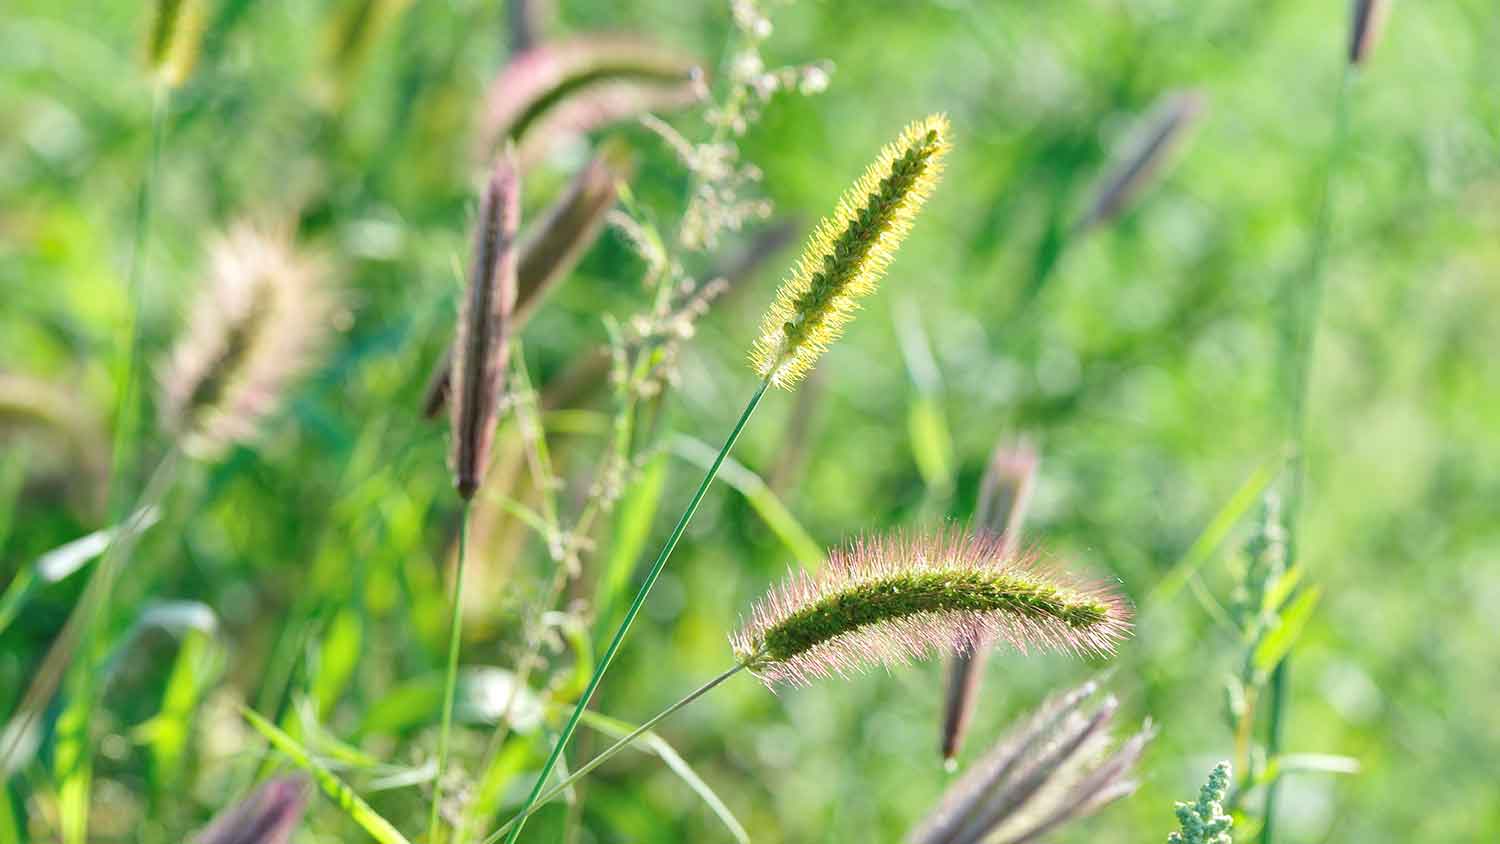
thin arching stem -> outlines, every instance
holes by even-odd
[[[524,826],[528,811],[535,804],[600,683],[671,554],[721,467],[770,384],[769,378],[761,383],[749,401],[670,535],[634,599],[608,647],[600,660],[524,803],[518,820],[506,839],[507,844],[514,844]]]
[[[1331,238],[1332,216],[1332,193],[1341,155],[1349,133],[1348,98],[1357,70],[1346,63],[1335,99],[1335,122],[1322,182],[1312,242],[1304,272],[1295,278],[1286,294],[1287,311],[1281,347],[1287,443],[1290,449],[1285,515],[1287,569],[1297,564],[1300,513],[1302,505],[1306,470],[1305,460],[1306,403],[1324,290],[1324,268]],[[1271,679],[1266,748],[1268,761],[1280,753],[1284,729],[1290,654],[1275,666]],[[1273,844],[1279,779],[1268,784],[1261,837],[1262,844]]]
[[[610,746],[539,797],[534,803],[494,832],[486,839],[485,844],[492,844],[502,835],[516,827],[519,823],[567,791],[573,784],[612,757],[628,747],[643,735],[652,730],[656,725],[746,668],[745,663],[737,663],[662,711]]]
[[[445,676],[445,682],[438,750],[438,759],[429,819],[428,842],[437,842],[443,779],[448,760],[461,639],[463,590],[468,541],[470,501],[465,498],[460,513],[460,531],[455,579],[449,629],[449,643]]]

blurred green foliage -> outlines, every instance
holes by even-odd
[[[1282,0],[800,3],[776,8],[768,62],[832,61],[827,93],[776,98],[740,144],[781,216],[809,225],[899,126],[930,111],[947,111],[957,135],[948,174],[883,285],[801,394],[770,396],[734,454],[745,473],[713,489],[595,701],[599,712],[636,724],[729,664],[726,635],[750,600],[808,550],[862,532],[968,520],[986,458],[998,438],[1027,433],[1044,456],[1027,536],[1060,562],[1116,579],[1141,602],[1252,473],[1281,459],[1274,395],[1275,293],[1304,261],[1347,36],[1346,4]],[[200,600],[219,616],[214,635],[155,635],[125,613],[108,621],[118,649],[100,691],[91,826],[98,840],[180,840],[249,785],[263,758],[234,704],[295,717],[303,699],[327,736],[301,734],[383,815],[413,835],[425,817],[422,789],[377,781],[431,756],[436,712],[408,728],[364,731],[365,712],[432,679],[443,663],[444,565],[459,509],[445,468],[446,428],[417,414],[427,369],[448,340],[474,200],[472,132],[484,88],[508,57],[506,9],[474,0],[397,7],[359,62],[341,67],[330,56],[331,28],[356,2],[276,3],[210,2],[199,67],[170,103],[144,283],[144,344],[153,363],[166,352],[202,279],[206,236],[240,217],[299,215],[302,241],[328,256],[349,293],[355,319],[258,448],[188,470],[118,584],[116,607]],[[1500,283],[1500,21],[1490,0],[1396,4],[1385,37],[1351,91],[1351,133],[1337,181],[1323,325],[1310,397],[1309,488],[1300,559],[1322,596],[1298,640],[1286,749],[1353,756],[1360,775],[1293,774],[1283,792],[1282,841],[1488,840],[1500,833],[1493,760],[1500,754],[1500,630]],[[61,386],[91,430],[109,430],[129,309],[124,282],[136,196],[148,151],[152,89],[141,63],[148,17],[138,2],[9,0],[0,22],[0,367]],[[941,665],[774,694],[740,677],[658,730],[759,841],[897,841],[949,781],[937,754]],[[1109,681],[1129,713],[1158,723],[1137,795],[1058,838],[1160,840],[1172,826],[1171,804],[1233,747],[1220,691],[1240,645],[1186,589],[1142,619]],[[0,419],[0,583],[48,550],[106,525],[97,468],[58,429]],[[716,444],[756,382],[743,357],[787,255],[783,252],[714,307],[681,355],[681,386],[663,403],[663,428]],[[609,763],[579,791],[585,842],[726,840],[723,824],[656,754],[632,753]],[[1115,224],[1062,247],[1061,236],[1134,122],[1165,91],[1190,87],[1206,94],[1209,111],[1175,167]],[[639,259],[610,232],[526,328],[524,350],[538,386],[607,338],[600,316],[643,309]],[[515,667],[520,626],[552,575],[540,541],[480,551],[465,665]],[[608,571],[609,593],[629,595],[629,560],[655,548],[697,479],[695,444],[687,458],[654,462],[604,529],[586,576]],[[568,1],[556,9],[551,33],[632,30],[718,62],[732,25],[719,3]],[[1063,656],[993,656],[966,757],[1047,693],[1098,669]],[[38,587],[0,637],[0,712],[11,712],[83,585],[77,576]],[[689,180],[659,137],[624,126],[640,165],[631,190],[658,219],[680,216]],[[0,838],[23,815],[40,841],[56,835],[47,742],[0,796]],[[535,214],[583,159],[575,150],[527,174],[526,209]],[[548,748],[541,732],[524,733],[498,759],[514,791]],[[563,477],[586,478],[603,431],[561,433]],[[476,778],[490,728],[461,710],[455,764]],[[925,332],[938,378],[916,384],[902,353],[900,320]],[[329,802],[316,804],[300,840],[349,840],[355,827]],[[1222,553],[1200,560],[1201,594],[1229,595],[1230,571]],[[564,810],[539,813],[528,840],[556,840]],[[561,660],[532,680],[567,685],[577,669]],[[671,119],[689,138],[703,135],[700,115]],[[1243,523],[1222,547],[1232,554],[1251,526]],[[574,758],[603,745],[583,735]]]

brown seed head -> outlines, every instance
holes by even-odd
[[[520,219],[519,176],[512,151],[507,148],[497,161],[483,196],[475,236],[475,249],[470,281],[458,320],[451,378],[453,388],[451,461],[457,489],[464,499],[471,498],[481,483],[491,449],[501,390],[508,360],[508,348],[517,293],[515,238]]]

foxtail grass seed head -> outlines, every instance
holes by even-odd
[[[1182,91],[1167,94],[1142,122],[1141,133],[1121,154],[1095,190],[1094,197],[1087,211],[1076,225],[1075,230],[1080,231],[1110,222],[1120,216],[1173,160],[1196,126],[1206,107],[1206,98],[1197,91]]]
[[[1065,824],[1088,815],[1136,790],[1132,772],[1154,730],[1148,725],[1125,741],[1116,743],[1110,730],[1118,707],[1113,696],[1106,696],[1090,709],[1090,701],[1096,698],[1097,684],[1092,681],[1050,700],[1014,727],[946,791],[938,806],[908,837],[909,844],[1011,844],[1036,841]]]
[[[187,453],[200,458],[213,458],[234,444],[253,441],[262,420],[279,408],[292,382],[313,366],[336,319],[342,319],[340,300],[326,284],[324,263],[296,250],[287,231],[239,224],[210,247],[210,282],[197,298],[187,329],[167,359],[162,384],[163,423]]]
[[[191,839],[192,844],[287,844],[302,818],[307,798],[307,783],[299,777],[281,777],[267,782],[243,800],[220,814],[204,829]]]
[[[205,19],[204,0],[155,0],[147,41],[146,60],[148,69],[162,85],[172,89],[181,86],[191,74],[198,57]]]
[[[1362,66],[1381,37],[1390,7],[1390,0],[1352,0],[1352,23],[1348,57],[1351,65]]]
[[[801,685],[836,674],[847,675],[872,663],[896,665],[937,653],[969,652],[982,643],[1002,639],[1023,652],[1034,646],[1102,656],[1112,654],[1116,643],[1128,634],[1131,614],[1125,600],[1106,585],[1086,582],[1040,565],[1032,558],[1005,554],[1001,538],[953,531],[924,535],[895,535],[861,539],[831,553],[825,566],[815,576],[799,571],[753,606],[749,622],[730,639],[737,658],[770,687],[785,683]]]
[[[865,172],[840,199],[833,215],[820,221],[763,320],[749,359],[758,373],[780,387],[792,388],[809,372],[820,355],[837,339],[857,308],[859,299],[873,292],[920,209],[939,180],[950,141],[950,126],[945,116],[937,114],[910,124],[896,141],[886,146]]]
[[[490,86],[480,121],[478,152],[485,158],[508,138],[517,143],[522,164],[534,162],[545,154],[558,137],[586,132],[649,112],[666,112],[698,103],[707,95],[701,61],[647,39],[614,35],[595,35],[543,42],[513,58]]]
[[[567,189],[528,230],[519,245],[516,272],[517,296],[512,323],[514,331],[519,331],[549,292],[566,277],[597,238],[608,212],[616,203],[619,187],[630,179],[633,165],[627,149],[622,144],[604,143],[597,155],[575,176]],[[439,360],[424,392],[423,411],[427,418],[436,418],[448,401],[454,349],[450,346]]]
[[[975,516],[975,529],[1000,535],[1005,556],[1012,556],[1019,551],[1021,535],[1040,458],[1034,447],[1025,442],[1014,443],[1007,440],[997,446],[981,482]],[[950,661],[940,745],[944,759],[950,761],[956,757],[967,731],[979,695],[986,655],[983,648],[976,648],[973,652],[955,654]]]
[[[463,498],[471,498],[478,489],[490,455],[503,380],[508,360],[508,348],[517,293],[515,236],[519,226],[519,172],[510,148],[500,156],[484,191],[475,237],[475,250],[469,285],[460,313],[456,335],[451,380],[453,386],[451,459],[457,489]]]
[[[1233,844],[1230,831],[1234,820],[1223,811],[1222,804],[1228,794],[1232,770],[1229,761],[1221,761],[1215,766],[1195,803],[1177,802],[1174,807],[1181,831],[1170,833],[1167,844]]]

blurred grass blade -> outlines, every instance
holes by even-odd
[[[907,298],[893,312],[897,336],[909,376],[918,393],[908,408],[908,426],[914,460],[926,486],[932,492],[945,498],[951,494],[954,470],[954,448],[951,433],[939,398],[942,387],[940,371],[932,352],[929,339],[922,325],[919,307],[915,300]]]
[[[509,786],[524,770],[528,761],[533,758],[534,736],[517,736],[499,753],[495,754],[480,778],[472,799],[467,806],[467,822],[463,829],[481,829],[492,825],[500,809],[502,800]]]
[[[815,541],[781,500],[759,476],[732,458],[725,458],[719,473],[720,477],[733,488],[744,496],[759,516],[799,562],[806,568],[815,569],[821,566],[825,559],[823,548]],[[718,453],[705,443],[684,435],[672,438],[671,449],[679,456],[707,470]]]
[[[0,550],[4,549],[15,521],[15,514],[20,495],[24,486],[29,453],[25,450],[15,449],[6,453],[0,463]],[[0,633],[5,625],[0,623]]]
[[[1280,577],[1268,588],[1263,596],[1261,612],[1271,614],[1278,613],[1285,602],[1295,590],[1302,578],[1305,568],[1301,565],[1296,565]]]
[[[1149,594],[1144,604],[1143,617],[1152,610],[1169,603],[1203,565],[1211,559],[1236,525],[1259,499],[1275,476],[1270,464],[1264,464],[1256,469],[1241,485],[1221,510],[1215,515],[1174,568],[1167,573]]]
[[[212,635],[198,630],[190,630],[183,637],[163,694],[160,712],[134,730],[137,738],[147,743],[152,764],[152,786],[170,803],[177,801],[173,792],[180,784],[185,767],[186,752],[190,743],[194,715],[206,691],[215,681],[222,663]]]
[[[17,573],[0,598],[0,635],[4,632],[19,614],[36,590],[46,584],[58,582],[65,579],[102,554],[121,531],[121,526],[94,531],[45,553]],[[159,521],[159,508],[152,508],[136,515],[126,523],[134,526],[132,533],[138,535]]]
[[[361,656],[364,632],[364,621],[361,612],[352,606],[340,610],[329,625],[320,648],[316,671],[310,686],[317,719],[321,722],[327,719],[333,708],[348,686]]]
[[[457,681],[454,716],[459,723],[497,724],[510,703],[510,727],[519,733],[530,733],[539,725],[543,705],[532,690],[524,687],[516,689],[516,675],[505,669],[488,666],[467,666],[461,670]],[[435,672],[391,690],[370,706],[356,731],[356,735],[400,735],[431,724],[441,711],[444,679],[443,672]]]
[[[618,610],[638,561],[643,555],[665,487],[668,460],[666,454],[657,454],[651,458],[624,494],[617,508],[608,555],[603,567],[595,597],[595,604],[599,609],[597,626],[601,636],[607,637],[618,624]]]
[[[1321,596],[1321,587],[1315,585],[1298,595],[1281,615],[1280,624],[1265,637],[1256,647],[1251,660],[1257,671],[1268,672],[1279,664],[1296,643],[1310,618]]]
[[[302,745],[254,711],[241,707],[242,715],[270,744],[315,779],[321,789],[349,818],[382,844],[411,844],[408,840],[388,821],[367,804],[363,799],[333,773],[313,759]]]
[[[910,405],[908,413],[908,425],[914,459],[924,483],[930,489],[944,496],[951,489],[953,476],[953,446],[951,434],[943,411],[937,400],[931,395],[918,395]]]
[[[719,797],[696,773],[671,745],[653,731],[647,731],[640,736],[637,749],[648,750],[656,755],[703,800],[740,844],[748,844],[750,839],[745,829]],[[581,720],[582,724],[616,739],[624,738],[637,728],[633,725],[586,709]]]
[[[1282,755],[1271,760],[1259,780],[1268,781],[1281,775],[1295,773],[1316,773],[1338,775],[1355,775],[1361,772],[1361,762],[1355,757],[1333,754],[1305,753]]]
[[[0,781],[0,844],[21,844],[26,840],[23,836],[23,819],[21,814],[16,808],[16,802],[6,782]]]

